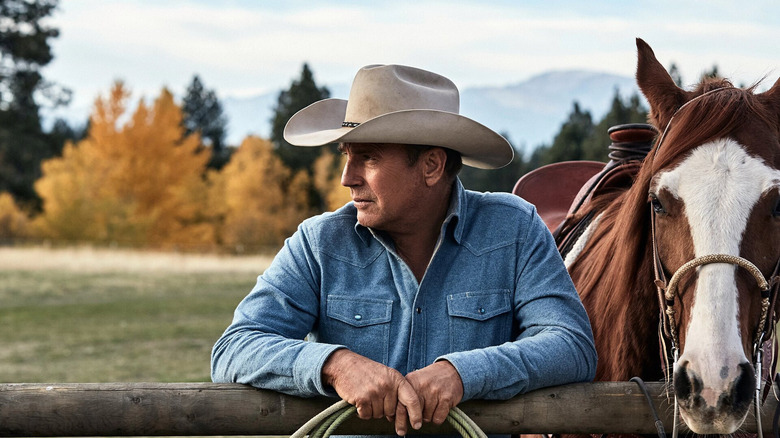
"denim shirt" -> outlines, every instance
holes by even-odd
[[[512,194],[468,192],[457,180],[434,254],[420,283],[383,233],[360,226],[352,202],[334,212],[307,219],[287,241],[249,295],[237,306],[232,323],[213,347],[211,373],[214,382],[239,382],[298,396],[337,395],[321,379],[322,365],[333,351],[343,347],[407,374],[442,359],[451,362],[460,374],[464,389],[463,399],[505,399],[536,388],[594,379],[596,355],[589,321],[550,234],[531,204]]]

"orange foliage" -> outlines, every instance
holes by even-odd
[[[303,171],[294,175],[273,152],[270,141],[250,136],[245,139],[221,173],[212,175],[213,180],[211,208],[223,218],[220,234],[222,243],[235,248],[277,246],[287,237],[293,233],[301,221],[312,213],[307,208],[309,196],[308,191],[310,184],[308,176]]]
[[[183,136],[184,131],[180,125],[182,114],[169,91],[163,90],[151,106],[141,101],[133,115],[125,122],[126,104],[129,94],[121,82],[117,82],[107,98],[97,98],[88,137],[77,144],[66,144],[62,157],[42,162],[43,176],[34,185],[44,204],[44,211],[38,220],[42,230],[49,237],[74,240],[113,241],[144,245],[168,247],[175,245],[212,244],[215,240],[213,227],[205,213],[207,188],[203,175],[209,153],[202,148],[198,135]]]
[[[333,211],[339,208],[351,200],[349,189],[341,185],[341,174],[347,159],[343,156],[339,159],[331,153],[324,149],[322,154],[314,163],[314,185],[322,198],[325,202],[325,209],[328,211]]]
[[[26,214],[18,207],[10,193],[6,192],[0,192],[0,240],[23,237],[27,236],[29,220]]]

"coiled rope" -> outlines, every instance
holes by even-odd
[[[290,438],[302,438],[309,434],[309,438],[327,438],[347,419],[356,412],[356,407],[349,404],[346,401],[342,400],[327,408],[300,427]],[[453,407],[447,416],[447,420],[463,438],[487,438],[486,435],[476,423],[461,410],[457,407]]]

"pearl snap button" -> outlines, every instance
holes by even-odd
[[[362,320],[362,315],[360,314],[356,314],[355,316],[354,314],[354,319],[360,321],[358,320]]]
[[[485,313],[485,309],[483,308],[479,308],[478,312],[481,314],[484,314]]]

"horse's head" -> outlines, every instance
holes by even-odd
[[[648,213],[654,216],[655,246],[662,273],[668,279],[687,262],[698,259],[697,267],[677,276],[677,288],[666,299],[672,310],[671,323],[677,334],[680,355],[674,370],[674,389],[681,408],[681,415],[691,430],[698,433],[733,433],[745,419],[755,393],[756,379],[753,360],[762,311],[762,297],[758,277],[770,278],[777,267],[780,249],[780,79],[770,90],[760,94],[734,87],[726,80],[704,81],[695,91],[685,91],[677,86],[645,42],[638,39],[637,81],[651,108],[651,120],[662,133],[644,169],[648,191]],[[732,257],[714,257],[712,262],[697,258],[709,255],[723,255]],[[761,273],[751,274],[747,264],[753,264]]]

